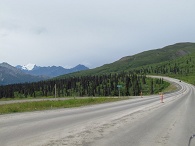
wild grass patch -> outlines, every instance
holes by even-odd
[[[61,108],[66,108],[79,107],[89,105],[104,103],[117,101],[127,99],[125,98],[88,98],[84,99],[78,99],[60,100],[56,100],[48,101],[50,100],[44,101],[35,101],[31,102],[17,103],[8,104],[0,105],[0,114],[5,114],[12,113],[23,112],[36,111],[45,110]]]

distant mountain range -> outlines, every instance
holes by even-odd
[[[90,69],[82,65],[78,65],[75,67],[70,69],[66,69],[60,66],[56,67],[57,66],[47,67],[43,67],[37,66],[34,64],[30,64],[23,66],[19,65],[15,67],[10,65],[10,64],[4,62],[0,64],[0,85],[14,84],[17,83],[34,82],[44,80],[61,75],[79,71]]]
[[[16,68],[12,66],[7,63],[6,64],[5,62],[0,64],[0,85],[4,85],[17,83],[34,82],[43,80],[48,79],[48,78],[41,76],[34,76],[27,74]]]
[[[51,78],[52,77],[56,77],[62,75],[71,73],[84,70],[88,70],[89,68],[85,66],[80,64],[72,68],[68,69],[64,68],[60,66],[53,66],[43,67],[37,66],[34,64],[30,64],[26,65],[23,66],[19,65],[15,67],[19,69],[23,72],[31,75],[40,76],[46,76]]]

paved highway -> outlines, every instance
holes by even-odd
[[[63,109],[34,112],[21,113],[4,115],[0,115],[0,146],[24,146],[28,145],[35,146],[39,145],[48,146],[57,146],[61,145],[78,146],[82,145],[85,146],[125,146],[129,145],[134,146],[187,146],[190,136],[195,133],[195,90],[194,86],[178,81],[179,80],[163,77],[166,79],[176,83],[179,88],[179,90],[173,93],[168,93],[164,95],[165,99],[161,104],[159,95],[148,96],[143,98],[139,98],[116,102],[71,109]]]

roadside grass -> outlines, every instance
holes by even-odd
[[[186,76],[178,76],[177,78],[184,81],[189,83],[195,85],[195,75],[188,75]]]
[[[177,86],[175,84],[171,83],[170,84],[167,88],[166,88],[163,90],[161,91],[165,93],[166,92],[173,92],[177,90]]]
[[[4,101],[17,100],[25,100],[38,99],[42,99],[49,98],[47,99],[54,98],[54,96],[48,96],[46,97],[21,97],[7,98],[1,98],[0,101]]]
[[[0,114],[4,114],[15,113],[22,112],[37,111],[53,109],[62,108],[66,108],[79,107],[88,105],[92,105],[96,104],[112,102],[117,101],[128,99],[130,98],[87,98],[85,99],[78,99],[60,100],[56,100],[48,101],[50,100],[44,101],[36,101],[32,102],[16,103],[0,105]]]

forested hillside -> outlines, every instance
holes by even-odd
[[[137,70],[137,68],[144,66],[161,63],[167,61],[171,61],[177,59],[181,57],[184,57],[189,55],[195,53],[195,43],[176,43],[178,44],[171,45],[158,49],[146,51],[132,56],[128,56],[121,58],[121,59],[110,64],[106,64],[100,67],[94,68],[96,69],[91,69],[86,71],[78,72],[58,77],[59,78],[65,78],[71,76],[79,76],[94,75],[105,74],[114,73],[118,73],[122,71],[128,71]]]
[[[136,73],[152,74],[159,75],[164,75],[176,78],[187,81],[188,82],[195,85],[195,53],[193,53],[186,56],[182,57],[181,57],[177,59],[170,61],[166,61],[161,63],[148,65],[137,68],[135,70]]]

